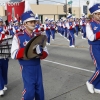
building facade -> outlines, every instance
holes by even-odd
[[[36,15],[36,12],[39,16],[42,22],[44,22],[45,18],[46,17],[50,19],[53,18],[55,20],[62,18],[60,17],[65,17],[66,15],[66,13],[64,11],[63,5],[57,5],[43,4],[38,5],[34,4],[30,4],[32,10]],[[72,7],[72,14],[75,15],[76,18],[80,18],[82,15],[82,13],[80,9],[82,8],[76,7]],[[2,16],[5,21],[5,17],[6,19],[7,17],[6,18],[7,14],[4,8],[4,6],[0,6],[0,16]],[[67,12],[68,14],[68,10],[69,6],[67,6]]]

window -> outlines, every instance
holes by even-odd
[[[43,15],[39,15],[39,18],[43,24]]]

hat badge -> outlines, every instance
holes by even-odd
[[[94,30],[97,30],[98,27],[94,27]]]
[[[35,16],[32,14],[30,14],[30,16]]]
[[[97,7],[100,8],[100,6]]]
[[[24,40],[26,41],[22,43],[24,44],[22,45],[26,46],[29,41]]]

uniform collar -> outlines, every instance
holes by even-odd
[[[98,21],[94,19],[93,20],[93,21],[99,24],[100,24],[100,21]]]
[[[25,32],[29,37],[33,37],[33,34],[35,33],[30,34],[25,28]]]

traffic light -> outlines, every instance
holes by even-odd
[[[83,14],[84,12],[87,16],[87,6],[83,6]]]
[[[37,0],[37,5],[39,5],[39,0]]]
[[[63,6],[63,10],[66,14],[67,10],[66,12],[67,9],[67,6],[65,5]]]
[[[72,7],[68,8],[68,11],[71,15],[72,13],[72,8],[70,8]]]

